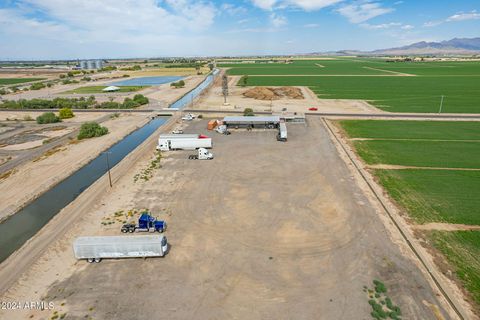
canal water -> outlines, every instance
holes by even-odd
[[[180,80],[184,78],[185,77],[177,76],[158,76],[154,77],[142,77],[117,81],[110,83],[110,85],[119,86],[148,86],[159,85]]]
[[[45,193],[15,214],[0,224],[0,262],[4,260],[12,253],[21,246],[39,230],[62,209],[75,199],[86,189],[98,179],[107,172],[107,161],[106,157],[108,153],[110,167],[114,166],[152,134],[155,130],[165,123],[168,117],[160,117],[152,120],[142,127],[133,132],[101,154],[96,158]]]
[[[162,125],[167,121],[168,117],[160,117],[152,120],[142,127],[131,133],[86,165],[61,182],[0,224],[0,262],[4,261],[7,257],[23,245],[29,239],[34,235],[60,211],[82,193],[86,189],[98,179],[107,172],[107,161],[106,157],[108,153],[110,167],[113,167],[145,140]],[[182,109],[211,84],[218,73],[216,68],[213,73],[206,77],[204,81],[194,89],[178,100],[169,107]]]
[[[169,108],[176,108],[181,109],[193,101],[194,97],[195,98],[205,89],[212,83],[219,71],[218,69],[214,69],[212,73],[206,77],[204,81],[199,85],[174,103],[169,106]]]

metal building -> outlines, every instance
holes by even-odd
[[[223,118],[223,123],[229,128],[267,128],[271,129],[278,128],[280,121],[280,116],[228,116]]]

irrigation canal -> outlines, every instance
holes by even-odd
[[[110,168],[116,165],[167,121],[168,117],[159,117],[153,119],[145,125],[131,133],[102,153],[90,162],[59,183],[0,224],[0,261],[1,263],[33,236],[57,214],[66,206],[75,199],[86,189],[107,172],[107,155]],[[206,89],[211,84],[218,73],[217,68],[212,74],[208,75],[202,83],[172,104],[170,108],[182,109],[190,103]]]

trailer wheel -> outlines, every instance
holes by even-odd
[[[95,263],[99,263],[101,260],[101,258],[95,258],[94,261]]]
[[[132,228],[132,229],[127,230],[129,231],[127,232],[132,233],[136,230]]]
[[[94,258],[87,258],[87,262],[89,263],[93,263],[94,262]]]
[[[121,232],[123,233],[127,233],[127,229],[122,229]]]

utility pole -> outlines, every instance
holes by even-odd
[[[442,111],[444,96],[443,94],[441,97],[440,107],[439,108],[439,113],[438,111],[439,115]]]
[[[112,186],[112,182],[110,169],[109,158],[109,154],[112,152],[103,152],[101,153],[106,154],[106,161],[108,174],[109,180],[109,184],[111,188]]]
[[[224,102],[225,106],[227,104],[228,86],[228,78],[226,74],[224,74],[222,78],[222,91],[224,98]]]

